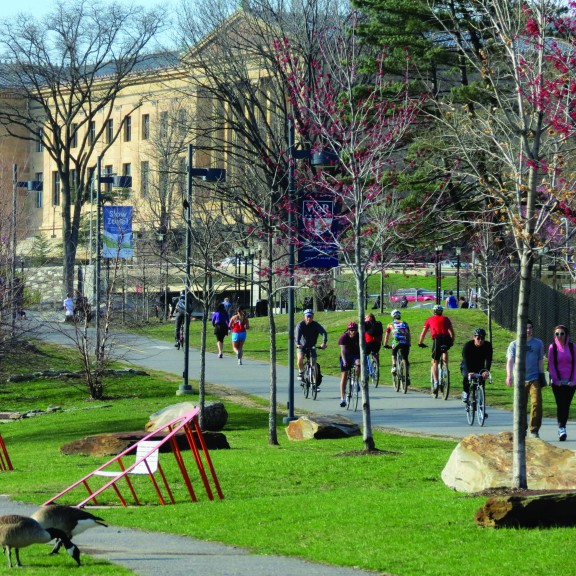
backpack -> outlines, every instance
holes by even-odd
[[[321,383],[323,379],[323,376],[321,372],[320,365],[319,363],[316,363],[317,369],[317,381],[316,383],[318,387]]]
[[[381,322],[380,321],[376,321],[372,324],[374,324],[373,329],[373,335],[375,338],[379,338],[381,339],[383,335],[383,326]]]

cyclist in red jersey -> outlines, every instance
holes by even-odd
[[[450,319],[442,315],[444,308],[440,305],[433,306],[433,315],[427,319],[419,338],[418,345],[424,348],[423,341],[429,329],[433,340],[432,355],[433,385],[435,391],[438,386],[438,362],[442,354],[441,349],[443,345],[449,348],[453,345],[455,338],[455,334]],[[444,361],[448,366],[448,352],[444,353]]]

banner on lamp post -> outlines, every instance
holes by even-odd
[[[333,195],[317,193],[310,193],[305,195],[301,202],[299,220],[299,233],[298,266],[309,268],[332,268],[338,266],[338,248],[336,240],[338,228],[337,214],[338,208]]]
[[[103,210],[103,218],[104,224],[102,254],[104,258],[133,258],[133,237],[132,230],[133,210],[133,206],[105,206]]]

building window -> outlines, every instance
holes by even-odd
[[[43,129],[41,128],[38,132],[38,139],[36,142],[36,152],[43,152],[43,144],[42,140],[43,136]]]
[[[132,128],[131,116],[127,116],[125,117],[124,128],[124,141],[127,142],[131,142]]]
[[[78,125],[76,124],[72,124],[70,138],[70,147],[73,148],[77,148],[78,144],[78,133],[77,135]]]
[[[150,118],[149,114],[145,114],[143,115],[142,116],[142,140],[148,140],[150,137]]]
[[[105,129],[106,137],[106,143],[110,144],[111,143],[113,142],[114,136],[114,124],[113,119],[109,119],[106,123],[106,131]]]
[[[56,170],[53,174],[53,180],[52,184],[53,188],[52,203],[53,206],[59,206],[60,204],[61,183],[60,179],[60,175]]]
[[[108,177],[113,175],[113,166],[111,165],[106,165],[103,172],[102,176]],[[105,183],[104,186],[104,191],[108,193],[112,192],[112,184],[111,182],[109,183]]]
[[[95,121],[91,121],[89,125],[89,127],[88,140],[90,145],[94,144],[96,140],[96,126]]]
[[[142,197],[146,198],[149,196],[150,188],[150,167],[148,161],[142,161],[140,165],[140,190]]]
[[[35,207],[38,208],[42,208],[43,206],[43,190],[36,190],[35,197]],[[43,172],[39,172],[35,174],[35,180],[39,182],[43,181]]]
[[[168,112],[164,111],[160,113],[160,137],[162,138],[166,138],[168,134]]]

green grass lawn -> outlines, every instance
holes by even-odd
[[[267,444],[267,412],[230,403],[224,399],[230,416],[225,432],[232,449],[210,452],[226,498],[222,501],[208,501],[197,478],[193,477],[200,501],[192,504],[178,479],[178,473],[170,454],[160,456],[168,477],[172,480],[177,506],[159,506],[145,479],[140,491],[147,506],[121,508],[113,491],[102,501],[113,506],[98,511],[110,524],[181,534],[248,548],[258,554],[280,554],[340,565],[356,566],[398,576],[461,576],[463,571],[491,576],[541,575],[570,573],[568,552],[576,543],[576,531],[569,529],[530,530],[482,529],[474,525],[474,513],[486,499],[453,492],[443,484],[439,475],[456,443],[452,441],[375,433],[376,446],[384,452],[376,457],[353,454],[362,448],[361,437],[342,440],[292,442],[280,433],[280,446],[272,447]],[[1,430],[16,471],[2,473],[2,492],[18,500],[40,504],[102,463],[105,459],[82,456],[64,456],[59,450],[63,443],[97,433],[142,429],[150,413],[179,400],[173,395],[178,378],[157,373],[149,377],[121,377],[108,380],[108,401],[88,402],[85,391],[68,383],[51,380],[0,384],[0,397],[3,409],[21,411],[58,404],[64,410],[3,425]],[[26,573],[41,574],[70,568],[74,565],[45,557],[43,547],[32,547],[25,552],[26,564],[42,564]],[[122,574],[120,569],[86,557],[82,574]],[[72,504],[85,497],[81,491],[77,499],[63,501]],[[52,348],[49,355],[56,362],[57,350]]]

